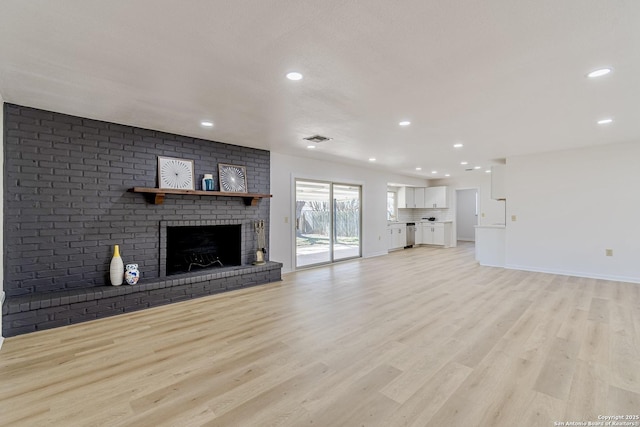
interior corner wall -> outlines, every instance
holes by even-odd
[[[283,263],[283,272],[292,272],[295,268],[294,225],[295,221],[294,200],[294,179],[299,178],[362,185],[362,257],[370,257],[388,254],[387,245],[386,195],[388,182],[417,186],[426,186],[426,180],[405,176],[386,173],[376,170],[322,160],[297,157],[271,152],[271,181],[270,186],[273,197],[270,206],[271,229],[269,247],[270,259]]]
[[[592,147],[508,158],[506,249],[506,267],[518,269],[640,283],[640,264],[637,259],[640,252],[640,230],[638,226],[640,169],[637,165],[640,154],[640,142]],[[606,249],[613,250],[613,256],[605,256]]]

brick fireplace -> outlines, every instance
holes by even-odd
[[[157,187],[157,156],[193,159],[197,184],[205,173],[217,174],[217,163],[237,164],[246,167],[249,193],[269,194],[270,154],[266,151],[77,117],[10,104],[4,104],[5,158],[4,225],[5,251],[4,288],[7,298],[3,306],[3,334],[9,336],[69,324],[280,279],[281,264],[271,261],[261,266],[251,266],[257,248],[253,224],[257,220],[265,220],[268,241],[269,199],[262,199],[253,206],[245,206],[241,198],[188,195],[171,195],[160,205],[150,204],[142,194],[128,192],[129,187]],[[202,269],[170,275],[166,274],[166,227],[230,225],[240,225],[239,265]],[[114,287],[108,285],[108,269],[113,249],[118,244],[124,263],[138,263],[142,277],[138,285]]]
[[[243,237],[243,225],[227,221],[210,220],[208,221],[161,221],[160,238],[160,273],[161,277],[184,273],[242,265],[241,258],[243,242],[250,241],[250,236]]]

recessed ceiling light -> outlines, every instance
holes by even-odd
[[[446,174],[443,176],[447,177],[450,177],[450,174]]]
[[[430,172],[433,174],[437,174],[438,172],[434,170]]]
[[[286,76],[289,80],[298,81],[296,80],[300,80],[304,77],[303,76],[301,73],[297,72],[288,72]]]
[[[601,125],[613,123],[613,119],[609,118],[605,118],[607,119],[602,119],[597,122],[597,124]]]
[[[461,143],[457,143],[452,146],[455,148],[462,148],[463,146],[463,144]]]
[[[398,123],[401,126],[407,126],[411,124],[411,123],[412,122],[404,120],[406,121],[402,121]]]
[[[477,169],[481,169],[481,166],[475,166],[474,169],[479,170]]]
[[[463,161],[459,163],[462,165],[466,165],[469,163],[467,161]]]
[[[416,167],[415,169],[416,171],[420,171],[423,169],[420,167]]]
[[[603,69],[598,69],[591,72],[587,74],[587,77],[592,78],[603,76],[608,74],[613,70],[610,68],[601,68]]]
[[[375,162],[376,160],[377,159],[372,157],[368,159],[370,162]]]
[[[206,127],[213,127],[214,125],[214,123],[210,121],[206,120],[204,120],[200,122],[201,126]]]
[[[314,149],[317,147],[314,145],[308,145],[307,148],[310,149]]]
[[[491,171],[492,170],[488,169],[484,171],[487,173],[491,173]]]

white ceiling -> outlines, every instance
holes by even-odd
[[[638,106],[640,95],[640,0],[537,0],[533,1],[351,0],[202,0],[198,1],[136,0],[2,0],[0,7],[0,91],[6,102],[284,153],[356,163],[404,174],[431,178],[464,173],[460,161],[485,167],[512,155],[610,143],[640,141]],[[334,138],[311,152],[303,138],[317,133]],[[599,79],[586,79],[586,72],[609,65],[615,72]],[[305,76],[298,82],[286,80],[285,74],[295,69]],[[610,116],[616,120],[608,126],[597,126],[596,120]],[[198,123],[205,118],[216,123],[212,129],[202,128]],[[451,148],[457,141],[466,145],[461,151]],[[413,123],[407,127],[397,126],[405,118]]]

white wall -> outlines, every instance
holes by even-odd
[[[637,163],[640,158],[640,143],[627,143],[508,158],[506,187],[507,191],[506,266],[511,268],[635,282],[640,282],[640,168]],[[605,257],[605,249],[613,249],[613,257]],[[513,214],[517,217],[515,223],[510,219]]]
[[[4,186],[3,182],[4,178],[4,160],[3,156],[4,150],[4,132],[3,128],[4,122],[4,108],[2,95],[0,93],[0,141],[2,149],[0,151],[0,224],[4,224],[3,211],[4,213],[3,204],[4,195],[3,192]],[[3,288],[4,278],[4,261],[3,250],[4,246],[3,233],[3,225],[0,229],[0,307],[1,307],[5,297]],[[0,313],[0,347],[1,349],[4,338],[2,336],[2,317]]]
[[[390,182],[418,186],[426,186],[426,180],[386,173],[378,170],[320,160],[292,156],[271,152],[271,192],[273,196],[270,203],[270,223],[269,260],[283,262],[283,272],[291,272],[295,267],[294,232],[294,185],[294,179],[300,178],[329,181],[362,185],[362,257],[369,257],[387,254],[387,238],[386,201],[387,184]]]

